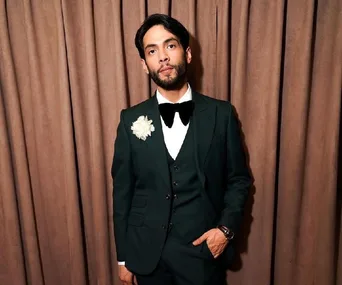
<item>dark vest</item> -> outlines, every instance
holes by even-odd
[[[183,243],[190,243],[204,233],[207,227],[205,222],[206,218],[206,211],[204,210],[203,199],[201,195],[201,184],[196,169],[194,147],[193,125],[190,122],[190,125],[184,141],[179,153],[175,160],[167,152],[172,191],[172,207],[169,222],[169,229],[168,238],[172,237]]]

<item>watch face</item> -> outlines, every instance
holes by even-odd
[[[231,231],[229,231],[227,237],[229,240],[233,239],[234,235],[235,234]]]

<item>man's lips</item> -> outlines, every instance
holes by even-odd
[[[174,68],[171,66],[164,66],[166,67],[161,67],[163,68],[159,69],[159,72],[163,72],[172,70]]]

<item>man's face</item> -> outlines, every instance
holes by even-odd
[[[171,90],[176,89],[186,82],[186,76],[187,66],[191,61],[191,51],[189,46],[185,52],[179,40],[175,35],[174,35],[168,31],[161,25],[156,25],[149,29],[146,33],[143,39],[144,50],[145,56],[145,60],[142,59],[143,68],[147,74],[149,74],[155,83],[160,87],[166,90]]]

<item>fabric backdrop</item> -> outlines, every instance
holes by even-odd
[[[131,0],[0,0],[0,280],[0,285],[70,285],[118,285],[112,216],[112,185],[110,170],[120,110],[146,99],[152,94],[155,87],[142,70],[134,41],[135,32],[146,16],[158,12],[168,14],[180,20],[191,31],[194,60],[190,69],[190,78],[193,88],[212,97],[231,101],[238,112],[254,182],[247,206],[244,224],[239,236],[239,255],[228,273],[229,285],[267,285],[342,284],[342,233],[341,229],[342,179],[341,132],[342,40],[342,0],[334,0]]]

